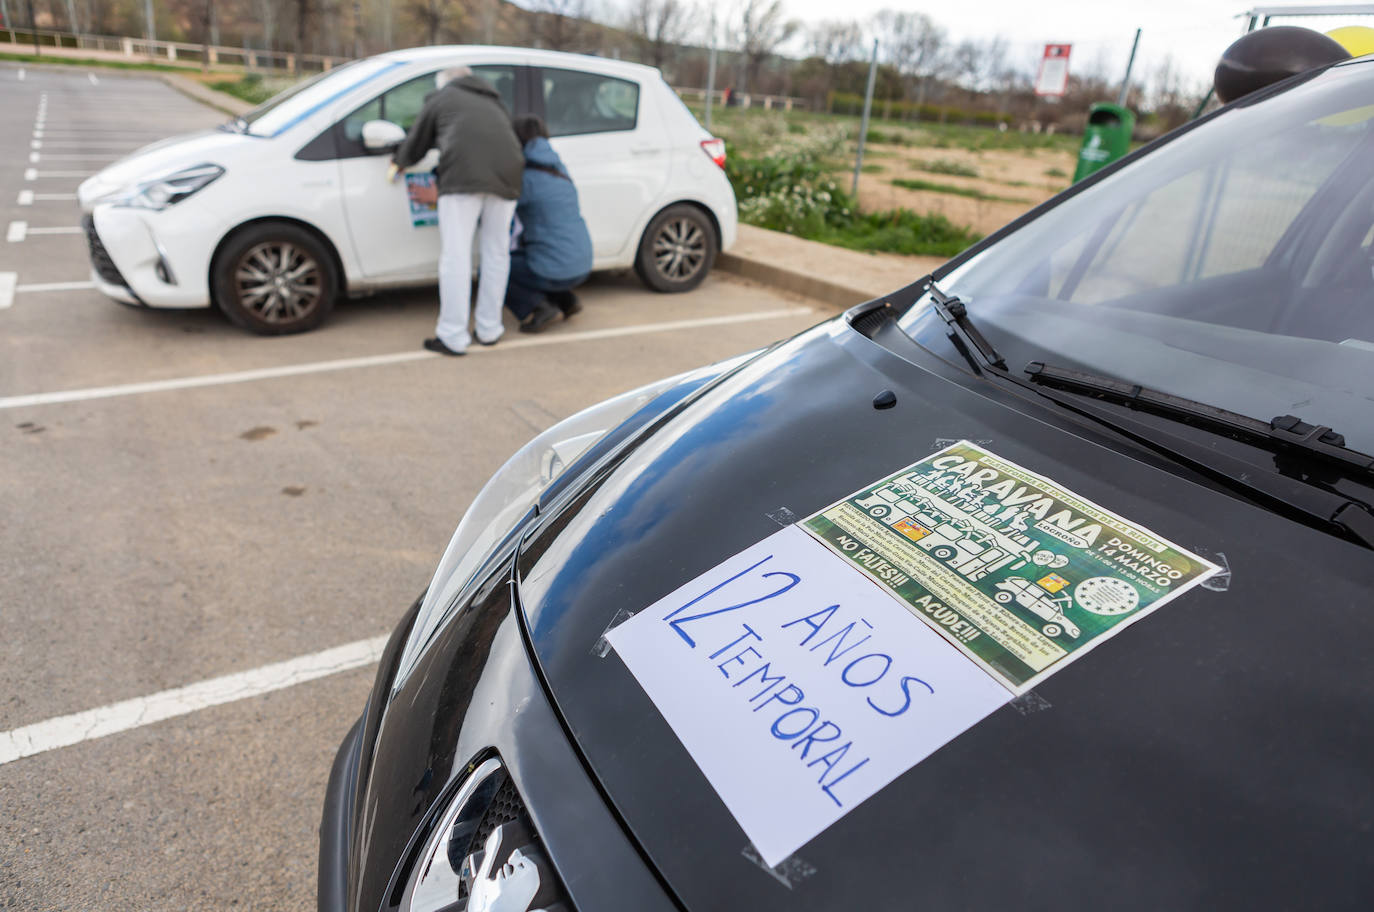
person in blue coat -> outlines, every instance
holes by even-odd
[[[580,213],[577,190],[559,156],[550,145],[546,126],[539,116],[523,115],[514,120],[516,136],[523,144],[525,166],[522,188],[516,207],[517,232],[511,258],[505,305],[519,319],[522,332],[540,332],[559,317],[570,317],[582,308],[572,290],[586,280],[592,268],[592,246],[589,232]]]

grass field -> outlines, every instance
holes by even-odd
[[[860,123],[858,117],[715,107],[711,131],[727,140],[728,165],[745,222],[847,247],[913,254],[950,255],[1064,189],[1074,166],[1079,137],[962,126],[876,120],[870,123],[857,196],[849,194]],[[704,111],[697,105],[693,112],[704,121]]]

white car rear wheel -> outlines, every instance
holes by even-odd
[[[693,205],[677,204],[662,210],[650,223],[642,237],[635,265],[638,276],[651,289],[661,292],[685,292],[696,288],[713,266],[719,247],[714,225],[707,213]]]

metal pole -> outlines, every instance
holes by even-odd
[[[13,24],[9,13],[7,0],[0,0],[0,17],[3,18],[5,27],[9,34],[9,40],[11,44],[15,43]]]
[[[876,76],[876,70],[878,59],[878,39],[874,38],[873,49],[867,83],[863,112],[858,140],[856,160],[854,170],[851,194],[856,196],[862,165],[864,148],[869,121]]]
[[[1117,103],[1120,107],[1125,105],[1129,88],[1129,81],[1141,34],[1141,29],[1137,28],[1135,35],[1126,70],[1119,94]]]
[[[39,37],[36,27],[36,20],[33,5],[33,0],[27,0],[27,10],[31,35],[33,42],[35,56],[41,56],[41,51],[39,43]]]
[[[75,6],[75,0],[66,0],[67,10],[69,21],[70,30],[75,37],[78,33],[77,16]]]
[[[705,128],[710,132],[712,121],[712,109],[715,81],[715,74],[717,62],[716,31],[715,16],[713,9],[710,24],[710,42],[708,58],[708,68],[705,107]]]
[[[145,0],[144,4],[145,10],[145,17],[147,28],[147,37],[149,42],[156,41],[156,33],[155,20],[152,0]],[[154,53],[150,45],[147,52],[150,56]]]

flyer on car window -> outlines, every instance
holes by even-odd
[[[812,535],[900,599],[921,619],[1010,689],[1021,694],[1081,654],[1219,571],[1216,565],[970,442],[961,440],[825,508],[800,524]]]

